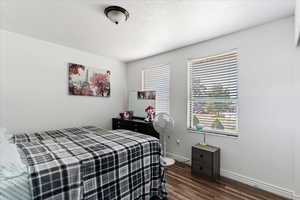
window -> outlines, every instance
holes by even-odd
[[[156,113],[160,113],[162,112],[169,113],[169,99],[170,71],[170,67],[167,65],[162,65],[164,66],[160,66],[146,69],[142,71],[143,82],[143,86],[142,87],[144,91],[151,90],[156,91]]]
[[[188,75],[189,85],[188,119],[188,127],[189,129],[222,134],[236,136],[238,133],[238,61],[237,57],[238,55],[236,51],[232,51],[227,53],[223,54],[200,59],[194,59],[189,61]]]

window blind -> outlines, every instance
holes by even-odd
[[[142,71],[143,81],[143,90],[147,91],[148,90],[156,91],[156,113],[160,113],[162,112],[169,113],[169,97],[170,77],[170,68],[167,64],[162,66],[149,68]]]
[[[201,130],[203,126],[204,131],[230,135],[237,135],[238,131],[238,55],[237,51],[233,51],[223,54],[200,59],[195,59],[190,61],[188,70],[189,88],[188,117],[188,128],[195,130]]]

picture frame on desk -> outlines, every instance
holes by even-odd
[[[127,111],[123,112],[119,114],[121,120],[122,119],[129,120],[133,119],[133,113],[135,112],[131,111]]]

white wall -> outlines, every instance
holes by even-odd
[[[4,51],[6,55],[5,57],[3,81],[4,85],[4,95],[1,95],[0,101],[3,107],[3,126],[17,132],[26,130],[49,129],[92,124],[102,126],[106,128],[111,128],[111,118],[115,116],[126,107],[126,67],[124,63],[108,58],[99,56],[47,42],[31,38],[26,36],[4,31],[5,39]],[[68,87],[67,64],[69,62],[78,63],[93,67],[108,69],[112,71],[111,82],[111,97],[95,97],[73,96],[68,95]]]
[[[295,39],[296,45],[299,45],[300,41],[300,0],[296,0],[295,16]]]
[[[175,128],[168,142],[168,152],[189,158],[191,157],[191,146],[202,140],[202,134],[191,133],[186,130],[187,112],[187,59],[192,58],[200,58],[237,48],[239,53],[239,115],[240,137],[236,138],[208,135],[208,144],[219,146],[222,152],[221,161],[222,174],[250,184],[256,185],[264,189],[286,196],[291,197],[294,190],[299,191],[300,186],[299,175],[300,164],[293,161],[300,158],[298,153],[294,154],[296,146],[300,153],[299,119],[298,115],[300,107],[299,88],[300,84],[299,77],[300,54],[294,44],[294,21],[291,17],[282,20],[198,44],[134,62],[128,64],[128,91],[141,89],[141,69],[162,64],[169,64],[171,68],[171,107],[170,111],[175,120]],[[182,144],[176,145],[176,139],[180,139]],[[298,138],[294,141],[296,134]]]
[[[3,120],[3,110],[2,106],[3,106],[2,102],[2,98],[1,98],[3,95],[3,74],[4,58],[5,56],[4,55],[5,51],[4,53],[4,41],[5,43],[4,37],[4,33],[0,28],[0,127],[2,126]]]
[[[291,110],[298,111],[298,112],[294,112],[293,118],[298,119],[299,119],[299,115],[298,115],[299,111],[300,93],[300,77],[299,79],[300,71],[300,46],[298,46],[296,50],[296,54],[295,58],[293,75],[294,91],[293,105],[297,105],[299,106],[294,109]],[[295,181],[295,192],[297,195],[297,199],[300,200],[300,131],[298,126],[297,129],[293,132],[295,133],[294,142],[294,169],[295,175],[294,173]],[[299,5],[300,7],[300,3],[299,1]],[[299,22],[300,24],[300,19]]]

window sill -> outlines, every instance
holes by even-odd
[[[231,133],[221,132],[214,131],[208,130],[199,131],[194,129],[188,128],[188,131],[191,133],[205,134],[215,136],[228,137],[236,139],[239,138],[239,135]]]

